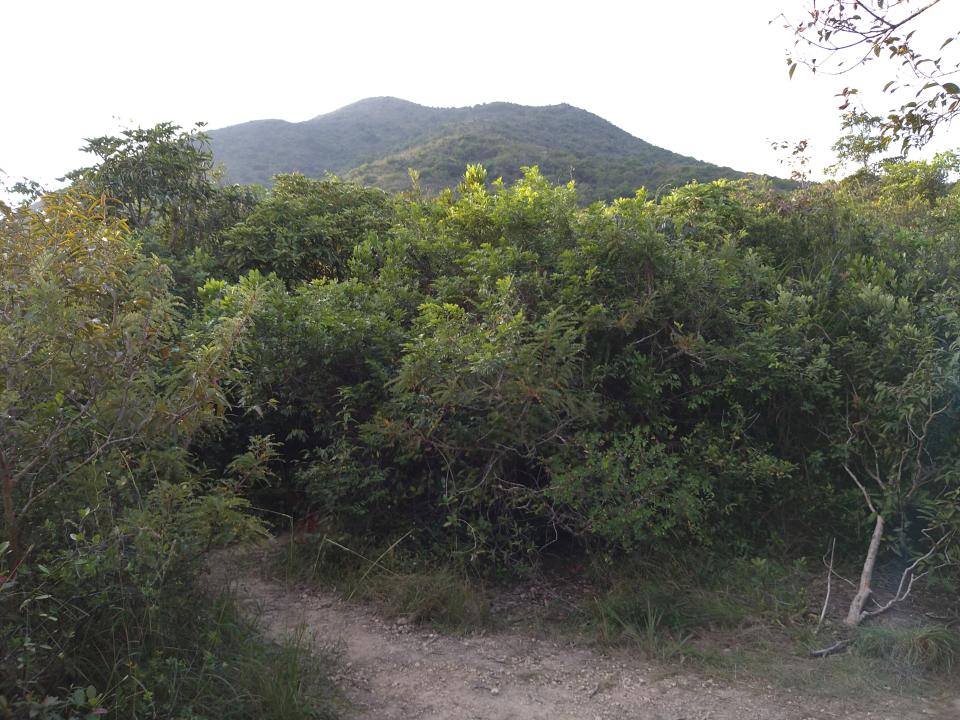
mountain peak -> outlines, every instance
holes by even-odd
[[[214,156],[224,164],[229,181],[245,183],[269,183],[274,174],[297,171],[316,178],[331,173],[391,191],[409,188],[408,168],[419,170],[421,187],[428,192],[456,185],[469,162],[486,165],[491,177],[517,178],[523,166],[538,165],[545,176],[556,183],[575,179],[582,202],[632,195],[641,186],[657,189],[696,180],[704,182],[720,178],[741,178],[746,174],[693,159],[651,145],[590,112],[565,103],[537,107],[499,101],[461,108],[432,108],[391,96],[370,97],[300,123],[256,121],[210,131]]]
[[[377,96],[363,99],[324,114],[318,115],[307,122],[312,122],[331,115],[340,114],[349,114],[379,112],[403,112],[418,109],[428,109],[423,106],[413,102],[390,96]]]

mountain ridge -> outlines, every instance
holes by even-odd
[[[512,180],[518,177],[522,167],[537,165],[552,182],[576,181],[580,199],[586,202],[633,194],[641,186],[657,190],[696,180],[704,182],[721,178],[738,179],[754,175],[675,153],[642,140],[597,115],[567,103],[535,107],[500,101],[466,107],[436,108],[389,96],[366,98],[299,123],[276,119],[255,120],[209,131],[214,157],[224,165],[229,182],[268,184],[274,174],[297,171],[314,178],[332,174],[394,192],[410,188],[408,168],[419,171],[421,188],[430,193],[456,185],[468,163],[482,163],[492,176]]]

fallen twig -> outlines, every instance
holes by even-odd
[[[844,651],[850,644],[851,640],[839,640],[831,646],[810,652],[812,657],[825,657]]]

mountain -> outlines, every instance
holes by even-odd
[[[545,176],[555,182],[577,181],[579,199],[589,201],[632,195],[641,185],[653,191],[695,180],[704,182],[720,178],[740,179],[748,174],[670,152],[635,137],[594,114],[566,104],[535,107],[500,102],[461,108],[429,108],[393,97],[369,98],[303,122],[293,123],[280,120],[260,120],[210,131],[215,160],[223,163],[229,182],[268,184],[275,173],[298,172],[317,178],[329,173],[392,191],[410,188],[409,169],[419,170],[422,189],[430,192],[457,185],[468,162],[486,166],[490,177],[518,178],[522,166],[538,165]]]

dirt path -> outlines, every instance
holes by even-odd
[[[295,587],[263,577],[257,571],[264,552],[256,550],[219,556],[209,575],[213,586],[232,586],[241,602],[259,612],[265,634],[277,640],[300,626],[320,644],[340,644],[344,665],[338,679],[354,709],[354,717],[371,720],[801,720],[846,718],[880,720],[960,719],[960,706],[949,707],[920,700],[886,700],[881,707],[808,699],[800,695],[723,684],[688,673],[670,673],[629,654],[605,654],[577,645],[506,632],[474,637],[446,636],[425,628],[405,626],[379,618],[371,609],[314,589]]]

